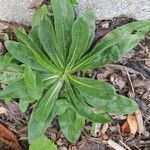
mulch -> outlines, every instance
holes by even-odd
[[[142,115],[145,130],[141,133],[136,132],[136,134],[126,133],[122,132],[122,125],[127,121],[127,116],[112,116],[112,123],[109,125],[99,125],[99,130],[95,135],[91,135],[91,128],[92,130],[91,122],[87,122],[79,140],[77,143],[73,145],[66,140],[61,132],[56,118],[53,122],[52,127],[48,128],[45,134],[57,144],[60,150],[113,150],[112,146],[106,141],[110,138],[110,142],[115,142],[119,144],[122,148],[130,150],[150,150],[150,34],[148,34],[145,39],[143,39],[139,45],[133,49],[133,51],[128,54],[124,57],[122,61],[116,64],[111,64],[104,67],[95,69],[85,74],[81,72],[79,73],[83,76],[88,76],[95,79],[100,80],[104,80],[112,84],[116,88],[118,93],[129,97],[134,99],[139,105],[140,111]],[[23,113],[20,112],[17,100],[15,100],[7,105],[2,101],[0,101],[0,106],[6,109],[6,113],[0,115],[0,123],[8,129],[12,131],[12,134],[18,138],[18,141],[23,150],[28,150],[27,133],[27,126],[30,114],[31,114],[31,108],[28,109],[27,112]],[[94,43],[95,43],[99,40],[105,35],[113,29],[120,26],[132,21],[132,19],[122,16],[123,17],[115,18],[112,20],[96,21],[96,35]],[[4,24],[8,27],[3,30],[3,35],[8,33],[8,34],[12,39],[15,38],[11,30],[19,25],[6,23]],[[3,37],[0,32],[0,51],[0,55],[4,54],[6,50],[3,46],[3,42],[2,41]],[[7,142],[1,143],[0,149],[5,150],[9,150],[8,146],[11,147]],[[8,148],[4,148],[5,145]]]

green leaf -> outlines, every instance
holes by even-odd
[[[36,70],[45,71],[44,67],[41,66],[37,61],[33,54],[27,46],[23,44],[17,42],[11,41],[6,41],[5,44],[7,49],[14,58],[23,63],[27,65]]]
[[[55,107],[57,111],[57,115],[61,115],[61,114],[65,113],[65,112],[70,106],[67,100],[65,99],[60,99],[55,102]]]
[[[32,17],[32,28],[39,25],[39,24],[44,17],[45,15],[49,14],[49,10],[47,5],[42,5],[42,6],[38,8],[35,12]]]
[[[57,80],[59,81],[55,82],[45,94],[43,98],[38,102],[31,115],[31,117],[29,123],[29,129],[28,127],[29,133],[29,142],[31,143],[35,140],[42,134],[43,134],[43,133],[45,129],[45,125],[49,115],[51,112],[53,108],[55,102],[58,97],[58,94],[62,86],[63,82],[62,80]],[[35,128],[37,129],[39,130],[35,130]]]
[[[40,76],[42,81],[44,85],[44,88],[48,89],[49,85],[50,86],[55,82],[56,82],[59,77],[58,75],[51,74],[48,72],[40,72]]]
[[[76,5],[77,4],[79,3],[79,0],[70,0],[72,4]]]
[[[26,45],[30,51],[34,54],[34,56],[39,64],[44,68],[50,72],[57,74],[61,72],[58,71],[58,69],[48,58],[42,51],[43,50],[40,50],[36,44],[31,40],[33,39],[31,39],[25,34],[19,30],[16,30],[15,32],[17,36],[17,38],[19,38],[25,45],[26,43]]]
[[[3,99],[7,98],[5,99],[9,98],[7,99],[12,98],[10,99],[15,98],[22,98],[27,97],[29,96],[26,89],[25,83],[23,78],[18,80],[17,80],[13,82],[7,86],[1,91],[0,92],[0,98],[5,98]]]
[[[114,30],[109,33],[103,38],[100,41],[94,48],[91,52],[86,55],[79,61],[77,63],[74,68],[72,72],[79,70],[85,70],[92,69],[94,68],[103,66],[108,63],[112,63],[121,60],[121,58],[135,47],[139,43],[141,39],[143,39],[145,35],[149,32],[150,28],[150,21],[139,21],[131,23],[130,23]]]
[[[95,15],[93,11],[87,11],[87,12],[77,18],[73,25],[72,30],[72,41],[71,46],[69,50],[68,61],[69,65],[66,67],[72,68],[75,62],[80,59],[83,54],[88,50],[89,46],[93,40],[94,39],[95,31]]]
[[[30,97],[24,97],[26,98],[21,98],[19,101],[19,107],[20,109],[23,113],[26,112],[27,109],[30,103],[34,102],[34,100]]]
[[[67,109],[71,106],[70,105],[67,101],[66,99],[58,99],[60,100],[56,100],[53,108],[52,109],[52,110],[49,115],[46,121],[45,126],[45,131],[50,125],[51,127],[51,123],[56,116],[59,115],[63,114],[66,110]]]
[[[37,140],[36,140],[30,145],[29,150],[43,150],[41,149],[46,150],[57,150],[57,146],[51,141],[44,136],[39,137]]]
[[[87,103],[95,108],[100,109],[111,114],[120,115],[130,114],[135,112],[138,108],[138,106],[136,102],[134,102],[134,100],[128,98],[120,95],[117,95],[116,99],[112,101],[100,99],[95,98],[82,93],[83,94],[81,94],[83,98]]]
[[[31,68],[27,67],[26,66],[25,73],[25,78],[24,76],[26,86],[27,88],[27,90],[29,94],[33,99],[38,100],[41,98],[43,91],[43,84],[41,79],[39,73],[34,72]]]
[[[114,87],[110,84],[103,81],[90,79],[88,78],[80,77],[70,76],[70,80],[73,86],[76,87],[79,91],[87,93],[87,94],[92,96],[96,98],[105,99],[107,99],[112,100],[116,98],[116,93]]]
[[[0,83],[6,84],[10,84],[10,83],[23,77],[24,76],[23,72],[24,70],[22,66],[12,63],[10,63],[0,62]]]
[[[62,69],[64,69],[65,62],[64,60],[64,56],[62,50],[60,49],[59,48],[57,44],[55,35],[53,26],[50,20],[46,15],[41,22],[38,27],[38,31],[40,40],[43,46],[45,51],[56,66]]]
[[[36,26],[32,28],[29,32],[28,37],[37,45],[39,49],[44,49],[42,47],[42,43],[41,45],[38,32],[38,26]]]
[[[68,108],[63,114],[58,117],[59,121],[59,126],[60,124],[61,129],[63,132],[68,141],[70,141],[72,143],[76,143],[80,136],[81,131],[83,128],[85,123],[85,119],[81,116],[76,113],[72,108]]]
[[[4,63],[5,65],[8,64],[13,63],[13,57],[10,55],[11,54],[7,52],[4,56],[0,56],[0,67],[3,67]]]
[[[81,95],[73,90],[69,82],[67,82],[67,86],[69,99],[71,104],[78,113],[82,116],[90,120],[95,122],[106,123],[110,122],[111,120],[110,118],[106,113],[102,112],[99,111],[94,109],[85,103],[85,101],[81,96]]]
[[[71,43],[71,31],[74,20],[74,14],[73,7],[70,1],[71,0],[51,0],[51,4],[54,16],[54,23],[56,35],[57,42],[60,48],[64,54],[65,57],[66,55]]]

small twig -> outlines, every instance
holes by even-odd
[[[133,94],[133,97],[135,97],[135,93],[132,81],[128,71],[126,67],[125,68],[126,72],[130,83]]]
[[[116,150],[126,150],[126,149],[120,146],[120,145],[113,141],[114,140],[109,139],[107,142],[107,144]]]
[[[131,148],[122,141],[118,141],[128,150],[131,150]]]
[[[145,129],[142,117],[142,114],[140,110],[137,110],[135,113],[138,125],[138,131],[140,135],[142,133],[145,132]]]
[[[121,125],[117,124],[118,132],[119,132],[120,140],[123,141],[122,134],[121,133],[120,126]]]
[[[144,46],[140,43],[139,45],[142,50],[147,51],[148,51],[148,47],[146,46],[147,47]]]
[[[98,132],[99,134],[100,130],[102,124],[98,123],[95,124],[95,129],[94,133],[95,137],[97,134]]]
[[[22,137],[17,140],[19,141],[28,140],[28,137]]]
[[[101,132],[101,134],[103,134],[107,132],[109,126],[107,122],[106,124],[103,125]]]
[[[120,70],[125,72],[127,69],[128,72],[133,74],[137,74],[142,75],[140,76],[144,79],[146,78],[143,76],[144,75],[139,72],[131,68],[127,67],[126,66],[126,70],[125,67],[121,65],[112,64],[108,64],[108,65],[105,66],[108,67],[113,68],[119,70]]]

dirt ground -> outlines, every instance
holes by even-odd
[[[102,68],[98,68],[87,73],[78,72],[82,76],[88,76],[95,79],[108,81],[110,83],[116,88],[119,94],[127,96],[134,99],[139,105],[139,111],[132,115],[124,116],[112,116],[112,120],[113,120],[111,124],[97,124],[95,133],[91,134],[92,127],[90,122],[86,122],[86,124],[79,140],[75,145],[68,143],[61,132],[56,118],[50,128],[48,128],[45,134],[57,144],[60,150],[114,150],[112,149],[121,150],[150,150],[150,34],[148,34],[145,39],[143,39],[139,45],[133,49],[133,51],[126,55],[122,61],[116,64],[111,64],[106,66]],[[4,108],[3,113],[0,113],[0,133],[0,150],[9,150],[8,146],[14,148],[15,150],[19,150],[20,146],[24,150],[28,150],[27,133],[27,126],[30,114],[32,110],[32,106],[29,107],[26,113],[21,113],[18,106],[18,102],[19,101],[15,100],[7,105],[2,101],[0,101],[0,109]],[[113,29],[117,27],[132,21],[133,20],[125,17],[120,17],[112,20],[100,21],[96,22],[97,27],[96,32],[96,36],[94,44],[101,38]],[[0,34],[1,39],[0,42],[0,54],[3,55],[6,51],[3,45],[3,35],[7,33],[12,39],[15,38],[12,32],[12,29],[19,25],[3,22],[4,26]]]

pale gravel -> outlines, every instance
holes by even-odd
[[[102,20],[107,19],[111,19],[115,17],[122,16],[120,15],[125,15],[132,18],[139,20],[150,19],[150,0],[80,0],[79,6],[78,6],[77,10],[78,14],[82,13],[87,9],[94,9],[97,15],[97,19]]]
[[[9,22],[12,21],[19,23],[26,24],[24,25],[29,25],[30,23],[32,12],[29,8],[29,6],[32,1],[33,0],[0,0],[0,20],[7,21]]]

